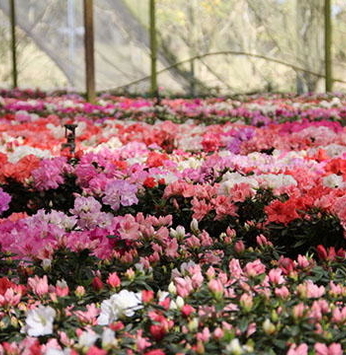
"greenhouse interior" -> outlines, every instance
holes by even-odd
[[[0,0],[0,355],[346,355],[346,47],[346,1],[339,0]]]

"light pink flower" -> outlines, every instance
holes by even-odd
[[[345,324],[346,322],[346,307],[342,307],[344,308],[335,308],[332,313],[332,321],[336,323],[343,324]]]
[[[224,286],[220,279],[211,279],[208,283],[208,287],[211,291],[216,297],[220,297],[223,295],[224,291]]]
[[[253,298],[250,294],[246,293],[245,293],[241,295],[239,302],[241,307],[247,312],[248,312],[252,309],[253,305]]]
[[[279,285],[285,283],[285,279],[282,275],[282,269],[278,268],[274,268],[276,269],[271,269],[268,274],[269,282],[273,284],[274,285]]]
[[[4,307],[5,306],[15,306],[20,302],[22,294],[20,293],[14,292],[16,291],[12,288],[8,288],[5,292],[4,294],[0,294],[0,306]]]
[[[240,263],[238,259],[235,259],[233,257],[229,263],[229,269],[231,278],[240,279],[243,275],[243,271],[240,265]]]
[[[97,317],[100,313],[100,309],[95,306],[93,303],[91,304],[86,305],[87,310],[85,311],[78,310],[73,313],[78,317],[79,321],[85,324],[96,325],[97,323]]]
[[[178,295],[184,298],[188,296],[194,289],[192,283],[192,281],[190,277],[180,278],[182,277],[176,277],[174,280],[177,292],[177,296]]]
[[[29,278],[28,280],[28,284],[36,295],[41,296],[48,293],[48,280],[46,275],[45,275],[41,278],[36,275],[35,276],[34,278]]]
[[[287,353],[287,355],[307,355],[308,353],[308,348],[307,344],[303,343],[298,346],[296,344],[292,344],[290,347],[290,348]]]
[[[274,292],[276,296],[281,297],[279,298],[284,298],[284,299],[289,297],[290,296],[290,292],[286,286],[283,286],[279,288],[275,288]]]
[[[303,317],[305,313],[306,307],[304,304],[305,303],[300,303],[294,306],[292,311],[293,317],[294,319],[298,319]]]
[[[259,259],[255,260],[255,261],[247,263],[244,268],[245,273],[250,277],[254,277],[261,274],[265,273],[265,266]]]
[[[343,350],[342,349],[341,344],[337,343],[333,343],[328,346],[326,344],[320,343],[316,343],[314,346],[315,352],[316,350],[316,355],[341,355],[343,354]]]
[[[304,282],[304,283],[297,286],[297,292],[300,297],[305,298],[318,298],[322,297],[325,293],[325,287],[323,286],[318,286],[314,284],[312,280],[308,280]]]

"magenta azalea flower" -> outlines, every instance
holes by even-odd
[[[9,204],[11,201],[11,197],[8,193],[4,192],[2,188],[0,188],[0,215],[9,208]]]

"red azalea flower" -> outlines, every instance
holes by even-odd
[[[91,284],[93,288],[95,291],[99,291],[103,289],[104,288],[104,284],[100,278],[96,276],[97,277],[94,277]]]
[[[188,317],[191,313],[195,312],[195,308],[190,305],[185,304],[181,309],[181,312],[184,317]]]
[[[268,219],[267,217],[268,222],[273,222],[286,224],[290,222],[295,219],[299,218],[299,216],[296,209],[297,207],[294,201],[293,200],[289,200],[285,202],[282,202],[278,200],[275,200],[267,206],[265,207],[265,211],[268,217]]]
[[[335,159],[333,159],[326,164],[325,169],[326,172],[329,172],[340,175],[341,174],[346,174],[346,161],[345,159],[337,158]]]
[[[114,272],[110,274],[109,275],[106,282],[107,282],[107,284],[114,288],[120,286],[121,282],[121,281],[116,272]]]
[[[148,157],[146,162],[149,167],[158,167],[163,165],[165,160],[169,160],[167,154],[163,154],[154,151],[149,153]]]
[[[148,188],[152,188],[156,186],[157,184],[155,178],[151,177],[148,177],[144,180],[143,185]]]
[[[141,295],[142,293],[142,299],[143,303],[149,303],[153,300],[154,296],[154,292],[150,290],[142,290]]]
[[[106,355],[107,353],[107,351],[102,349],[97,348],[99,347],[93,346],[91,347],[90,347],[86,354],[89,355]]]
[[[125,328],[125,325],[120,321],[113,323],[109,325],[110,329],[114,331],[119,331]]]
[[[10,281],[7,277],[3,277],[1,278],[0,279],[0,295],[4,295],[9,288],[13,288],[14,285],[15,287],[15,284]]]

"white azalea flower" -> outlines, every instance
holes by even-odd
[[[99,339],[99,335],[98,335],[93,331],[90,329],[88,329],[88,330],[81,333],[78,337],[78,347],[82,348],[83,350],[84,346],[86,348],[93,346],[97,339]]]
[[[186,232],[184,227],[179,225],[176,229],[171,228],[170,231],[170,236],[173,238],[177,238],[175,239],[182,240],[185,236]]]
[[[12,163],[16,163],[22,158],[26,156],[31,154],[34,155],[39,158],[49,158],[53,157],[50,151],[37,148],[29,147],[31,146],[21,145],[23,146],[16,147],[13,152],[8,154],[8,160]]]
[[[329,157],[333,158],[335,157],[342,156],[346,151],[346,146],[344,145],[333,143],[326,146],[323,146],[322,149],[324,149]],[[346,135],[340,135],[340,137],[344,137],[343,139],[343,143],[346,143],[346,139]]]
[[[46,126],[47,129],[50,130],[51,134],[57,139],[63,139],[65,136],[65,131],[64,127],[60,126],[55,126],[54,124],[50,123],[49,122]]]
[[[197,169],[202,165],[203,161],[195,158],[193,157],[191,157],[187,159],[178,163],[177,169],[180,171],[182,171],[186,169]]]
[[[260,181],[261,185],[275,189],[278,188],[285,186],[290,186],[292,185],[297,186],[297,182],[291,175],[281,174],[265,174],[261,175],[258,175],[258,180]]]
[[[71,353],[71,349],[63,349],[65,350],[54,348],[49,347],[44,351],[44,355],[69,355]]]
[[[86,152],[92,152],[97,153],[101,152],[105,150],[112,150],[110,151],[116,150],[122,147],[123,145],[123,143],[116,137],[111,137],[106,143],[102,143],[97,145],[98,146],[92,146],[86,150],[88,151]]]
[[[343,177],[335,174],[331,174],[329,175],[324,177],[323,180],[323,185],[327,187],[334,188],[340,188],[344,187]]]
[[[140,295],[130,291],[126,290],[121,290],[120,292],[115,294],[110,297],[110,299],[106,300],[101,303],[101,312],[98,318],[98,325],[107,325],[120,318],[125,317],[123,316],[129,317],[133,316],[136,310],[143,308]]]
[[[103,330],[102,339],[102,347],[103,349],[112,347],[113,346],[117,346],[118,342],[115,336],[115,332],[108,328],[106,328]]]
[[[226,351],[230,354],[235,355],[239,355],[244,353],[243,347],[241,345],[238,338],[234,338],[226,347]]]
[[[26,325],[22,328],[21,333],[26,333],[30,336],[39,336],[51,334],[53,333],[53,326],[54,318],[56,315],[56,311],[52,307],[40,305],[40,306],[34,309],[28,311],[26,319]]]
[[[237,172],[234,173],[226,172],[223,176],[220,184],[218,193],[227,195],[233,187],[237,184],[245,183],[249,185],[250,185],[251,188],[256,189],[259,187],[258,181],[254,178],[250,176],[244,176],[240,174]]]
[[[163,302],[169,295],[169,292],[160,290],[157,292],[158,300],[159,302]]]

